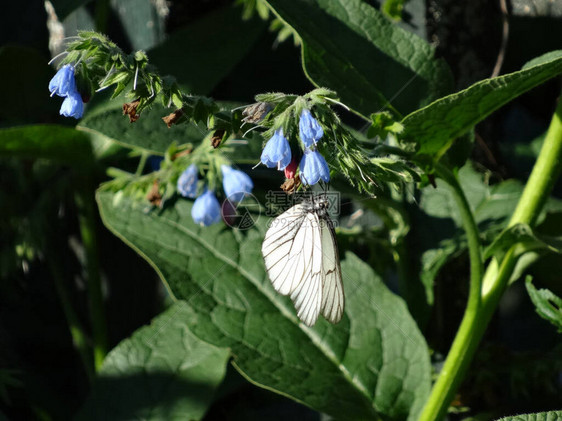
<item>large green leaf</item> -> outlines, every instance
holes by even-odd
[[[464,90],[440,99],[427,106],[408,115],[402,121],[405,127],[404,138],[417,144],[417,154],[438,157],[444,153],[455,139],[483,120],[494,111],[520,95],[554,77],[562,72],[562,50],[548,53],[529,62],[519,71],[494,78],[482,80]]]
[[[22,158],[42,158],[51,159],[62,163],[74,165],[82,165],[92,162],[93,156],[89,136],[85,133],[72,128],[56,125],[31,125],[4,129],[0,129],[0,156],[14,156]]]
[[[143,113],[141,118],[136,123],[130,123],[128,118],[122,114],[119,102],[115,101],[97,108],[81,120],[77,128],[90,134],[92,139],[98,144],[103,145],[108,142],[113,142],[129,148],[139,149],[162,156],[167,150],[172,142],[181,145],[190,143],[194,145],[199,145],[209,133],[205,127],[190,122],[173,125],[169,128],[162,120],[162,116],[168,115],[172,110],[158,105]],[[263,140],[257,132],[251,132],[248,140],[239,140],[235,142],[225,142],[221,147],[224,153],[237,163],[258,163]],[[221,109],[226,110],[237,106],[230,103],[220,103]]]
[[[351,254],[347,254],[342,266],[346,296],[346,313],[340,324],[332,325],[322,319],[311,329],[300,323],[289,299],[276,293],[267,278],[260,249],[266,227],[265,217],[260,218],[252,229],[245,231],[230,230],[222,224],[205,228],[194,224],[190,216],[191,201],[178,200],[174,205],[157,212],[145,212],[145,205],[123,196],[98,191],[98,202],[105,225],[148,260],[158,272],[176,298],[186,301],[190,311],[184,318],[190,330],[201,339],[220,347],[229,347],[238,370],[251,381],[340,419],[373,419],[380,415],[393,419],[414,419],[430,388],[430,368],[427,346],[401,299],[391,293],[367,265]]]
[[[108,354],[96,380],[93,393],[86,402],[78,418],[82,420],[108,420],[131,419],[169,420],[192,420],[201,419],[212,401],[215,390],[224,378],[229,354],[228,350],[215,347],[202,341],[191,333],[185,321],[190,315],[190,308],[183,302],[179,301],[153,320],[151,325],[140,328],[129,338],[124,340]]]
[[[562,411],[550,411],[548,412],[544,412],[528,414],[524,414],[513,416],[505,417],[496,421],[560,421],[562,418]]]
[[[208,95],[215,87],[246,55],[264,31],[266,23],[256,19],[245,21],[241,20],[241,9],[230,6],[213,11],[192,23],[170,35],[166,41],[148,52],[151,62],[157,66],[161,74],[172,74],[187,92],[200,95]]]
[[[56,13],[59,20],[63,20],[71,13],[75,10],[79,8],[83,5],[90,2],[92,0],[52,0],[53,5]]]
[[[130,123],[128,118],[124,116],[121,110],[121,105],[117,100],[107,106],[98,108],[81,120],[77,128],[106,138],[127,147],[143,149],[151,153],[163,155],[173,141],[180,145],[190,143],[199,144],[207,134],[204,129],[192,123],[174,125],[168,128],[161,118],[169,114],[174,110],[157,105],[143,113],[140,119],[134,123]]]
[[[266,0],[278,16],[293,28],[303,40],[302,56],[305,70],[312,81],[319,86],[326,86],[338,92],[344,103],[365,116],[386,109],[389,103],[401,113],[406,114],[449,92],[452,85],[450,70],[444,61],[434,58],[434,48],[417,36],[393,24],[380,12],[362,0]]]
[[[165,39],[165,23],[166,17],[165,13],[159,12],[157,3],[151,0],[110,0],[111,8],[109,12],[119,19],[123,31],[126,35],[127,39],[131,46],[132,50],[136,50],[141,49],[146,50],[158,44]],[[112,24],[108,15],[107,24]]]

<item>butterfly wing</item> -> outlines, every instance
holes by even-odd
[[[344,302],[343,284],[335,234],[329,217],[312,212],[302,205],[296,205],[275,219],[266,233],[262,248],[266,268],[275,290],[284,295],[290,295],[296,308],[298,317],[308,326],[314,325],[320,313],[329,321],[333,323],[339,322],[343,314]]]
[[[302,248],[300,254],[310,256],[307,266],[301,278],[301,274],[296,272],[293,279],[300,279],[291,293],[291,297],[297,311],[297,316],[308,326],[314,325],[321,310],[322,302],[323,278],[323,271],[322,262],[323,260],[321,240],[322,240],[318,216],[314,213],[307,213],[306,217],[297,235],[302,237],[302,240],[295,238],[295,244],[302,244]],[[288,277],[294,276],[290,271]]]
[[[324,317],[332,323],[338,323],[341,319],[343,312],[345,302],[339,256],[334,230],[329,219],[321,219],[322,253],[322,258],[323,286],[321,312]]]
[[[296,307],[298,316],[306,325],[311,326],[315,323],[320,312],[322,303],[322,290],[323,268],[321,248],[322,234],[318,216],[314,212],[309,212],[301,205],[296,205],[275,219],[266,233],[262,248],[266,268],[274,288],[283,295],[290,295]]]

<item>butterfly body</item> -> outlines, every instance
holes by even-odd
[[[338,323],[343,315],[344,297],[341,270],[333,225],[328,213],[328,201],[323,197],[312,198],[294,206],[273,220],[266,234],[262,248],[266,268],[274,289],[284,295],[290,296],[296,308],[298,317],[308,326],[314,325],[320,313],[331,323]]]

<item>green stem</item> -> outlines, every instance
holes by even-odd
[[[72,306],[70,296],[66,288],[59,260],[56,255],[47,252],[47,260],[55,285],[69,328],[74,345],[80,356],[89,380],[92,381],[94,377],[94,367],[88,344],[88,338]]]
[[[459,210],[462,222],[467,238],[470,263],[470,284],[469,297],[467,305],[467,310],[476,310],[480,304],[480,298],[481,282],[483,271],[483,264],[479,231],[472,211],[463,190],[456,177],[448,168],[438,162],[436,165],[436,173],[451,187],[454,200]]]
[[[150,154],[144,151],[141,154],[140,158],[135,174],[137,177],[141,175],[144,170],[147,160]]]
[[[97,241],[95,225],[95,207],[93,195],[93,188],[91,179],[86,175],[80,175],[80,182],[76,191],[75,200],[77,204],[80,229],[83,245],[85,250],[88,292],[90,315],[92,320],[94,365],[97,372],[100,368],[107,353],[108,345],[107,325],[105,315],[98,256]]]
[[[514,212],[510,221],[509,226],[519,223],[534,225],[536,220],[549,196],[554,185],[557,180],[561,170],[560,162],[562,158],[562,101],[559,101],[548,130],[541,150],[519,202]]]
[[[454,174],[441,164],[436,164],[436,173],[451,187],[454,199],[459,209],[463,225],[467,238],[470,261],[470,287],[467,307],[460,326],[447,358],[436,383],[420,417],[420,420],[433,420],[441,418],[444,414],[453,398],[467,368],[477,344],[469,339],[475,335],[475,329],[484,328],[474,321],[478,319],[478,313],[480,306],[480,294],[483,266],[479,233],[474,217],[462,188]]]
[[[420,417],[422,421],[437,420],[443,418],[465,373],[514,270],[519,255],[516,244],[509,249],[501,262],[492,259],[483,277],[482,288],[479,279],[476,283],[475,269],[477,265],[473,261],[476,252],[470,251],[470,238],[474,233],[467,216],[463,215],[463,222],[469,241],[469,249],[471,261],[471,282],[469,300],[465,314],[441,372]],[[560,172],[560,161],[562,157],[562,102],[560,102],[553,117],[539,156],[509,224],[525,223],[533,226],[545,203]],[[462,215],[467,209],[458,199]],[[474,297],[475,285],[478,285],[478,301]],[[447,174],[438,174],[451,184]],[[479,247],[477,259],[481,259]]]

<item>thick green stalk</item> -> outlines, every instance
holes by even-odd
[[[467,368],[506,287],[515,267],[519,255],[516,244],[509,249],[501,262],[494,259],[489,265],[483,279],[481,293],[479,279],[478,284],[480,298],[477,306],[472,303],[474,286],[473,269],[473,253],[470,253],[471,263],[471,283],[469,301],[465,314],[438,379],[434,386],[420,418],[422,421],[437,420],[443,418],[465,373]],[[560,172],[560,162],[562,158],[562,102],[559,103],[550,125],[542,149],[509,224],[524,223],[533,226],[542,209]],[[464,220],[466,216],[461,210],[464,226],[469,238],[470,223]]]
[[[483,328],[480,324],[476,323],[479,314],[481,282],[483,269],[482,255],[478,228],[465,195],[455,175],[439,163],[436,167],[437,174],[450,186],[455,201],[459,209],[463,225],[467,238],[470,261],[470,284],[469,297],[465,314],[441,372],[421,415],[420,420],[433,420],[441,418],[445,413],[456,392],[471,359],[477,344],[472,342],[471,338],[476,334],[475,330]]]
[[[97,372],[100,368],[107,353],[108,347],[108,339],[106,319],[105,315],[98,256],[97,241],[95,226],[95,207],[93,193],[93,189],[90,178],[86,175],[79,175],[80,181],[76,193],[75,198],[78,208],[78,213],[81,236],[86,256],[86,266],[89,304],[92,325],[93,337],[93,341],[94,365]]]

